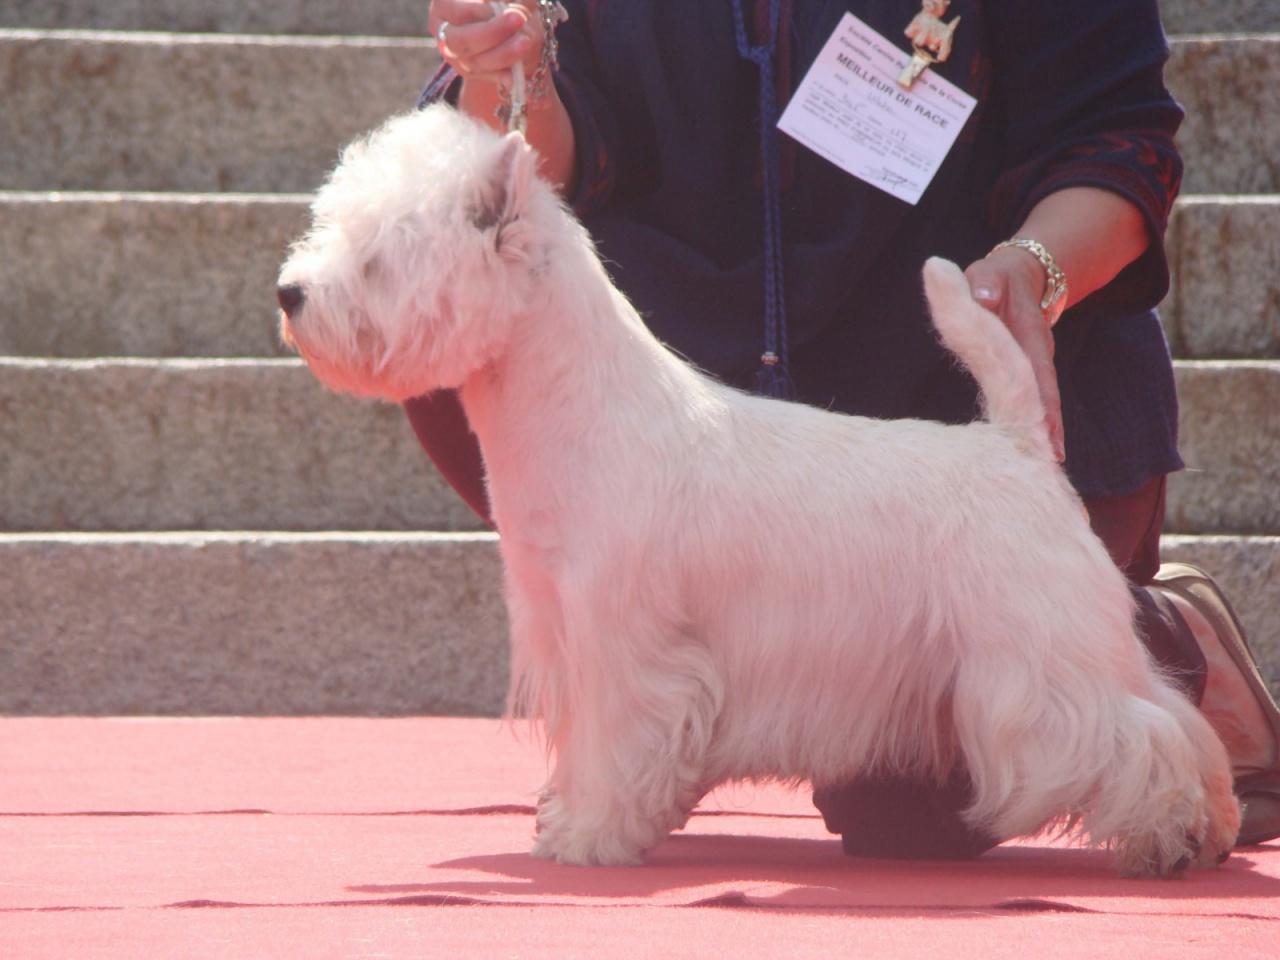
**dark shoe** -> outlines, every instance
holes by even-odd
[[[967,773],[960,771],[945,785],[926,784],[891,776],[870,776],[838,787],[815,790],[813,800],[830,832],[841,834],[844,852],[849,856],[887,859],[938,860],[971,859],[997,845],[1000,840],[972,829],[958,815],[971,801],[971,787]]]
[[[1237,793],[1243,804],[1243,820],[1237,845],[1245,846],[1280,837],[1280,713],[1262,677],[1239,622],[1228,601],[1207,574],[1190,564],[1163,564],[1151,586],[1186,603],[1203,619],[1198,623],[1192,618],[1186,618],[1209,667],[1200,708],[1222,739],[1233,764]]]

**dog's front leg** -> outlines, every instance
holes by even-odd
[[[635,864],[672,830],[681,826],[708,785],[705,761],[721,699],[720,683],[708,651],[685,637],[672,637],[654,622],[638,630],[639,617],[631,617],[625,641],[617,634],[571,635],[567,685],[570,700],[568,728],[560,743],[556,766],[539,809],[537,839],[533,854],[566,863],[613,865]]]

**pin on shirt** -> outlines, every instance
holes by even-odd
[[[942,21],[951,0],[923,0],[921,13],[917,13],[903,33],[912,41],[913,53],[898,79],[898,84],[909,91],[921,75],[930,65],[947,61],[951,53],[953,34],[961,18],[957,16],[949,24]]]

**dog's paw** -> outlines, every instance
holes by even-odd
[[[554,860],[563,864],[598,866],[634,866],[643,862],[644,849],[624,836],[616,828],[602,829],[591,829],[573,817],[565,804],[554,793],[541,797],[538,808],[535,844],[531,852],[535,858]]]
[[[531,852],[535,858],[553,860],[561,864],[587,866],[639,866],[643,861],[643,852],[630,847],[615,837],[595,836],[569,831],[551,831],[543,830],[538,835]]]
[[[1117,868],[1122,877],[1141,879],[1173,879],[1181,876],[1200,854],[1199,845],[1191,838],[1174,846],[1162,839],[1149,835],[1125,839],[1116,846]]]
[[[531,856],[538,859],[551,860],[558,860],[553,845],[547,842],[544,834],[539,834],[530,852]]]
[[[1149,832],[1125,838],[1115,846],[1120,873],[1126,877],[1173,879],[1183,876],[1189,869],[1203,869],[1216,867],[1228,858],[1231,848],[1231,841],[1214,833],[1206,819],[1193,829],[1179,832],[1176,828]]]

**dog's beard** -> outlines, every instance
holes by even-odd
[[[349,351],[334,351],[342,358],[341,362],[332,361],[329,351],[311,342],[307,336],[299,335],[298,326],[283,317],[280,328],[282,341],[300,356],[317,379],[330,389],[338,392],[399,402],[414,395],[413,391],[397,389],[395,379],[391,376],[385,350],[379,347],[380,339],[376,333],[364,327],[357,328],[356,339],[357,349]]]

